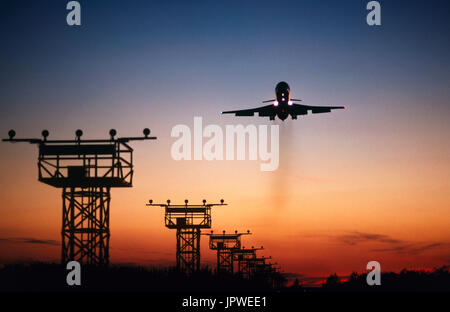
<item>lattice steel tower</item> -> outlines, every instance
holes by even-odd
[[[237,262],[238,266],[238,273],[242,276],[248,278],[252,277],[251,276],[252,271],[251,264],[249,267],[249,264],[252,260],[257,258],[256,252],[259,250],[264,250],[263,246],[259,247],[261,248],[256,248],[252,246],[253,247],[249,249],[245,249],[245,247],[240,248],[242,249],[233,250],[232,255],[233,262]]]
[[[251,258],[244,260],[244,264],[247,268],[247,271],[250,277],[254,276],[256,274],[262,274],[266,273],[267,267],[266,259],[271,259],[271,256],[267,257],[262,256],[264,257],[257,257]]]
[[[234,269],[233,252],[241,249],[241,235],[251,235],[249,230],[245,233],[239,233],[236,231],[233,233],[226,233],[224,230],[222,234],[214,234],[212,230],[210,234],[204,234],[209,236],[210,239],[209,244],[210,249],[217,251],[217,273],[226,272],[233,273]]]
[[[172,205],[169,199],[166,204],[154,204],[150,199],[148,206],[157,206],[165,208],[165,226],[170,229],[176,229],[177,246],[176,255],[176,261],[177,269],[190,273],[200,270],[200,243],[201,229],[211,228],[211,207],[218,206],[226,205],[222,199],[219,204],[207,204],[205,199],[202,205],[188,205],[188,200],[185,200],[185,205]]]
[[[131,187],[133,175],[133,150],[127,143],[131,141],[156,139],[156,137],[149,137],[150,130],[145,128],[143,137],[129,137],[115,138],[117,130],[110,130],[110,139],[81,140],[82,131],[77,129],[75,140],[47,140],[49,134],[47,130],[42,131],[42,138],[29,138],[15,139],[15,130],[9,130],[9,139],[2,139],[7,142],[27,142],[39,145],[38,168],[38,180],[49,185],[62,189],[63,208],[62,215],[62,253],[61,260],[63,264],[75,260],[85,264],[98,265],[107,265],[109,261],[109,246],[110,230],[109,226],[110,212],[110,187]]]

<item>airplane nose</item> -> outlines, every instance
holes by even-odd
[[[288,84],[286,82],[282,81],[277,84],[275,88],[276,92],[284,93],[286,93],[281,91],[286,91],[290,90],[290,88]]]

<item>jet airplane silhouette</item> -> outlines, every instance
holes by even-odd
[[[220,114],[235,114],[235,116],[252,116],[256,113],[261,117],[268,117],[274,121],[276,116],[283,121],[289,116],[296,120],[298,115],[307,115],[309,111],[314,114],[319,113],[327,113],[335,109],[345,109],[345,106],[312,106],[294,103],[302,100],[290,98],[290,87],[286,82],[282,81],[277,84],[275,88],[275,99],[271,100],[263,101],[263,103],[267,103],[271,102],[272,104],[256,108],[250,109],[228,111],[224,111]]]

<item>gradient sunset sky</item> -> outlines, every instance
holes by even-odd
[[[245,247],[265,245],[264,255],[271,255],[283,271],[313,277],[364,271],[368,261],[378,260],[383,271],[450,265],[450,6],[448,1],[381,1],[383,23],[379,28],[366,25],[366,1],[218,1],[82,1],[82,27],[66,26],[66,1],[0,1],[0,135],[5,138],[9,129],[15,129],[18,137],[39,137],[41,130],[49,129],[51,138],[73,138],[75,129],[82,128],[86,138],[107,138],[109,129],[115,128],[120,136],[140,135],[144,127],[150,127],[158,141],[135,142],[135,175],[133,188],[112,190],[111,217],[111,262],[166,266],[175,264],[175,232],[163,226],[163,209],[145,207],[146,200],[181,202],[186,198],[193,202],[226,200],[229,206],[213,209],[213,231],[251,230],[254,234],[243,238]],[[202,116],[204,124],[272,124],[265,118],[221,116],[219,111],[256,107],[264,100],[272,99],[274,85],[282,79],[290,84],[292,95],[310,105],[346,105],[348,110],[274,122],[280,126],[280,168],[273,172],[260,172],[259,161],[174,161],[169,154],[175,139],[170,137],[171,128],[181,123],[193,127],[193,116]],[[37,148],[33,145],[0,143],[0,263],[35,260],[60,261],[61,190],[37,182]],[[215,264],[215,254],[209,250],[204,236],[202,243],[202,264]]]

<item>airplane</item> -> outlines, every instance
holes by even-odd
[[[263,103],[267,103],[272,102],[272,104],[256,108],[221,112],[221,114],[235,114],[235,116],[254,116],[254,113],[258,113],[258,116],[263,117],[268,117],[274,121],[276,116],[283,121],[290,115],[293,119],[297,119],[297,115],[307,115],[309,110],[312,114],[321,113],[327,113],[334,109],[345,109],[345,106],[313,106],[298,104],[294,103],[302,100],[290,98],[290,87],[286,82],[282,81],[277,84],[275,88],[275,99],[271,100],[263,101]]]

